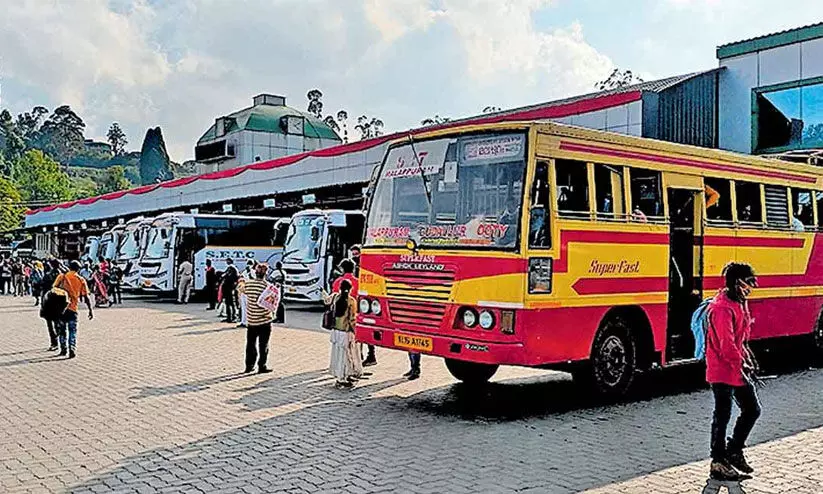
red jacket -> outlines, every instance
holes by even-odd
[[[709,305],[708,314],[708,326],[706,338],[706,379],[708,383],[721,383],[736,386],[742,386],[746,383],[743,371],[743,364],[746,353],[744,344],[749,338],[751,330],[752,318],[746,303],[739,303],[730,299],[725,290],[721,290]]]
[[[343,280],[347,280],[351,283],[352,287],[350,294],[356,299],[357,297],[359,286],[358,280],[352,273],[346,273],[338,278],[334,281],[332,288],[332,292],[335,293],[340,291],[340,285]]]

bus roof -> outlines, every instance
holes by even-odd
[[[233,219],[256,220],[276,222],[286,219],[281,217],[255,216],[236,215],[214,214],[170,213],[164,213],[150,220],[152,226],[158,225],[166,223],[181,222],[189,220],[193,221],[196,219]]]
[[[327,209],[312,208],[300,211],[294,214],[293,217],[309,215],[335,214],[358,215],[365,215],[364,211],[358,210]]]
[[[712,160],[777,172],[795,172],[814,176],[816,183],[818,177],[823,177],[823,168],[811,165],[729,151],[675,143],[647,138],[639,137],[551,122],[531,121],[513,122],[458,126],[440,130],[435,129],[415,135],[414,140],[419,140],[486,131],[527,130],[534,129],[539,133],[612,145],[625,146]],[[395,146],[408,142],[408,137],[393,140],[389,146]],[[791,176],[779,177],[777,173],[774,178],[792,180]],[[575,149],[582,152],[587,152],[582,146]],[[678,165],[677,160],[670,160],[670,164]],[[807,182],[810,177],[797,177]],[[739,173],[746,173],[747,169],[739,169]],[[729,173],[737,170],[720,170]],[[632,160],[633,156],[621,156]]]

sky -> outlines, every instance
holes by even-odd
[[[139,149],[147,128],[161,126],[171,158],[179,162],[192,158],[195,142],[217,117],[250,106],[253,95],[265,92],[287,96],[287,105],[305,110],[307,90],[318,88],[324,93],[324,112],[332,114],[344,108],[352,120],[361,115],[383,119],[387,132],[417,126],[422,119],[436,115],[455,118],[479,114],[485,106],[511,108],[589,92],[615,68],[629,69],[647,80],[716,67],[715,49],[718,45],[823,20],[823,3],[819,0],[791,0],[791,7],[767,0],[0,0],[0,105],[17,114],[39,104],[51,109],[67,103],[87,122],[87,137],[103,140],[111,122],[120,122],[130,142],[126,149]]]

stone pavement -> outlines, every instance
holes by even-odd
[[[326,371],[329,348],[325,332],[278,328],[272,339],[272,375],[241,376],[244,333],[217,322],[198,305],[181,306],[129,299],[123,307],[99,310],[95,321],[81,321],[77,360],[63,360],[45,352],[47,334],[29,299],[0,298],[0,492],[521,492],[674,493],[699,492],[705,486],[711,398],[690,369],[659,373],[645,380],[644,391],[621,404],[603,404],[576,387],[563,374],[521,369],[502,369],[492,384],[478,392],[454,383],[438,358],[423,358],[423,378],[410,383],[398,378],[408,365],[405,354],[379,350],[374,375],[352,391],[335,390]],[[800,369],[768,381],[761,393],[765,412],[754,433],[750,459],[759,472],[755,479],[742,483],[746,493],[823,493],[823,371]]]

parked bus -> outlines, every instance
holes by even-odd
[[[226,259],[233,259],[238,269],[242,270],[249,259],[272,264],[280,260],[289,220],[268,217],[173,213],[160,215],[152,221],[148,233],[145,251],[139,262],[141,288],[148,291],[169,292],[176,290],[178,265],[187,258],[195,267],[194,290],[205,289],[205,260],[211,259],[216,271],[226,271]]]
[[[122,287],[127,290],[137,290],[140,286],[140,276],[139,261],[145,251],[147,240],[147,234],[153,218],[147,218],[139,217],[128,221],[124,225],[116,251],[114,261],[123,272]]]
[[[98,254],[100,242],[100,236],[90,236],[86,238],[84,246],[83,254],[81,256],[81,261],[92,261],[96,262],[98,258]]]
[[[92,262],[97,262],[100,256],[104,257],[106,259],[114,259],[124,231],[125,227],[123,224],[119,224],[101,236],[96,257],[92,258]]]
[[[328,290],[335,274],[335,269],[343,259],[349,256],[349,248],[362,242],[365,219],[364,213],[360,211],[328,210],[311,209],[297,213],[292,217],[287,236],[283,258],[283,269],[285,274],[284,291],[284,298],[293,301],[317,303],[322,301],[322,289]]]
[[[609,394],[623,394],[639,371],[691,361],[695,353],[689,318],[699,302],[723,286],[722,267],[735,259],[753,264],[761,283],[749,302],[756,321],[751,335],[754,340],[810,334],[819,349],[823,348],[823,324],[819,323],[823,298],[823,236],[817,233],[823,225],[823,171],[816,167],[547,123],[521,123],[459,127],[396,141],[388,149],[369,207],[366,239],[361,258],[357,340],[377,345],[444,357],[451,374],[460,381],[483,382],[492,377],[500,364],[561,369]]]

